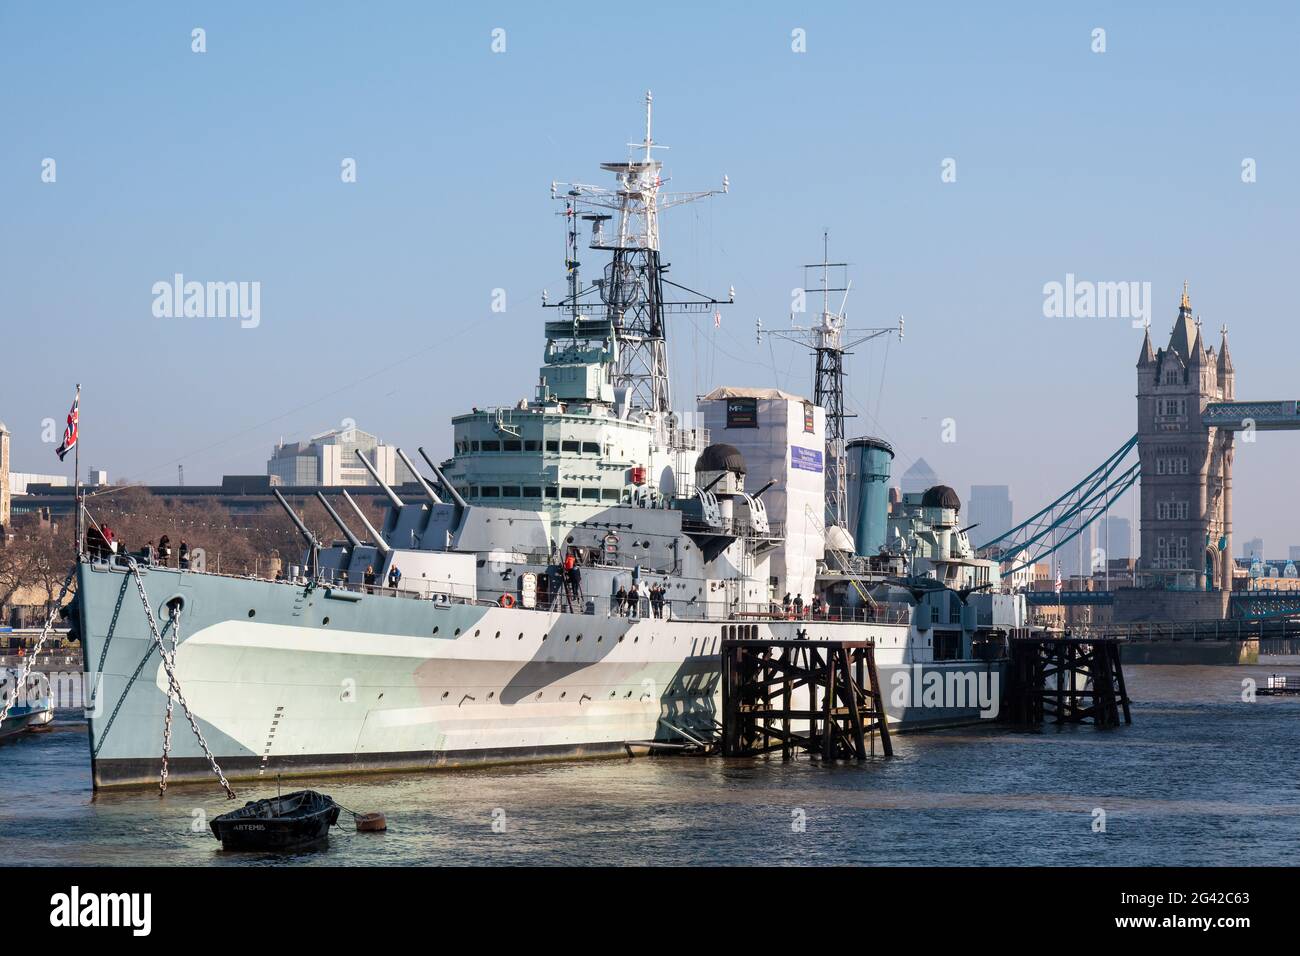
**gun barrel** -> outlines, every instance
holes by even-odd
[[[325,509],[328,514],[343,534],[348,541],[351,548],[355,548],[361,544],[360,541],[345,523],[341,517],[337,512],[330,504],[322,492],[317,491],[316,496]]]
[[[388,554],[392,549],[379,532],[374,528],[351,496],[346,490],[342,490],[342,495],[363,525],[367,532],[375,541],[377,546],[382,553]]]
[[[406,465],[432,503],[437,505],[444,504],[438,496],[424,478],[418,471],[409,458],[400,447],[395,449],[396,453]]]
[[[464,499],[432,460],[422,447],[418,447],[418,451],[432,470],[444,488],[458,506],[462,508],[469,507]]]
[[[390,486],[382,480],[375,467],[363,453],[360,449],[355,449],[355,453],[372,477],[381,487],[395,509],[399,509],[403,507],[403,503]]]
[[[299,532],[311,547],[319,548],[319,543],[278,489],[272,488],[273,494],[289,516]]]

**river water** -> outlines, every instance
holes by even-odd
[[[673,864],[1187,865],[1295,864],[1300,850],[1300,698],[1242,699],[1242,678],[1300,672],[1300,658],[1279,658],[1251,667],[1141,666],[1126,668],[1134,724],[1111,730],[1077,727],[1016,731],[993,725],[895,737],[895,758],[824,767],[803,757],[793,762],[685,757],[614,759],[419,774],[285,781],[286,790],[314,786],[355,811],[384,810],[389,820],[387,834],[355,833],[346,813],[326,848],[290,855],[226,854],[211,836],[205,820],[232,807],[214,785],[92,796],[85,725],[73,716],[59,719],[51,731],[0,745],[0,854],[6,864],[391,865],[438,864],[640,865]],[[240,801],[275,793],[275,781],[238,786]]]

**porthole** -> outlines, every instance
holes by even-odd
[[[625,635],[620,634],[618,638],[618,640],[621,644],[624,640]]]
[[[580,642],[581,642],[582,638],[582,634],[577,634],[579,635],[576,635],[575,643]]]
[[[634,643],[638,643],[639,641],[639,636],[635,636],[634,639]]]
[[[450,691],[444,691],[442,695],[442,699],[447,699],[449,696]]]
[[[560,699],[564,699],[567,695],[567,691],[565,692],[561,692]]]
[[[495,639],[499,639],[501,637],[501,633],[502,632],[498,631],[495,634]]]
[[[475,638],[476,637],[480,636],[480,630],[476,629],[474,633]]]
[[[597,639],[598,643],[603,641],[603,635],[598,635]]]
[[[431,634],[435,635],[439,633],[439,626],[434,625],[433,629]]]
[[[520,632],[517,639],[522,640],[524,636],[524,632]]]
[[[541,636],[541,640],[544,642],[548,639],[548,634],[544,632]]]
[[[571,635],[566,634],[565,637],[565,642],[569,642],[571,638]]]
[[[456,628],[454,634],[454,636],[459,636],[461,632],[461,628]]]
[[[248,617],[251,618],[255,617],[255,609],[249,609],[248,613]]]
[[[494,698],[495,694],[495,692],[489,692],[486,699],[490,700]]]
[[[328,625],[331,619],[327,616],[323,618],[322,624],[324,625]]]
[[[535,699],[537,700],[541,700],[543,696],[543,692],[538,692]]]

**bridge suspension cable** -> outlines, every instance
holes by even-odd
[[[1011,562],[1015,565],[1004,573],[1009,575],[1043,560],[1074,539],[1099,517],[1108,511],[1112,503],[1137,482],[1140,470],[1140,461],[1121,467],[1137,444],[1138,436],[1134,435],[1074,486],[1027,520],[979,547],[978,551],[1004,563]]]

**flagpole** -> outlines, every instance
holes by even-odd
[[[80,470],[79,466],[80,438],[79,411],[80,385],[79,382],[76,387],[75,405],[78,419],[76,441],[74,445],[74,501],[75,507],[74,532],[74,560],[80,560],[82,541],[82,511],[80,485]]]

